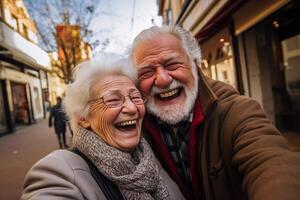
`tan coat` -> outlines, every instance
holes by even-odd
[[[293,152],[289,151],[287,141],[271,123],[266,117],[265,113],[256,101],[247,97],[239,95],[237,91],[230,86],[219,81],[215,81],[205,77],[200,72],[199,89],[199,96],[204,116],[204,120],[196,130],[200,135],[200,143],[197,160],[198,164],[198,173],[203,186],[199,186],[198,192],[202,191],[204,197],[208,200],[214,199],[219,200],[249,199],[262,200],[285,200],[283,199],[295,200],[300,198],[300,153]]]
[[[30,199],[31,200],[63,200],[67,199],[78,200],[82,200],[86,199],[91,200],[105,200],[106,198],[94,179],[91,174],[87,163],[79,155],[67,150],[58,150],[53,152],[36,163],[27,174],[25,180],[23,193],[21,199],[24,200]],[[163,181],[166,185],[171,199],[176,199],[180,200],[184,199],[177,186],[162,168],[160,168],[160,173]]]

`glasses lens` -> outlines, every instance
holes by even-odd
[[[142,95],[138,92],[133,92],[135,93],[131,93],[130,96],[131,101],[135,104],[140,105],[138,104],[143,104],[144,103],[144,99]]]
[[[106,106],[111,107],[117,107],[121,105],[122,105],[124,98],[124,96],[120,94],[116,93],[112,93],[114,94],[110,94],[103,96],[103,101]]]

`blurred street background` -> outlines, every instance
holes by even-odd
[[[50,108],[56,104],[56,98],[64,96],[66,85],[72,81],[76,65],[102,52],[111,52],[121,54],[127,54],[133,39],[140,31],[154,25],[179,24],[189,31],[197,39],[202,51],[201,69],[206,76],[228,83],[235,88],[243,95],[248,96],[258,101],[271,121],[289,141],[291,150],[300,151],[300,4],[300,0],[270,0],[266,1],[248,0],[63,0],[0,0],[0,199],[19,199],[24,175],[35,162],[50,152],[58,148],[58,143],[53,128],[48,128],[47,120]],[[70,142],[70,133],[68,133],[68,142]]]
[[[33,125],[21,128],[14,133],[4,136],[0,138],[0,183],[0,199],[7,200],[14,200],[20,199],[24,177],[28,170],[40,159],[48,154],[54,150],[59,149],[59,147],[56,136],[54,132],[53,128],[48,128],[48,120],[43,120],[38,123]],[[67,139],[69,145],[71,141],[71,134],[67,131]]]

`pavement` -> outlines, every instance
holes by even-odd
[[[11,134],[6,135],[0,138],[0,200],[15,200],[20,199],[23,183],[24,178],[28,170],[40,159],[54,150],[59,149],[58,142],[53,128],[48,128],[47,120],[44,120],[38,123],[28,126],[23,127],[17,131]],[[68,145],[70,142],[70,135],[68,132],[67,136],[68,140]]]
[[[33,125],[24,127],[13,133],[0,138],[0,200],[15,200],[20,199],[22,188],[24,178],[27,172],[32,166],[35,163],[40,159],[54,150],[59,148],[56,136],[54,132],[53,128],[48,128],[47,119]],[[291,149],[300,153],[300,132],[284,132],[283,134],[289,141]],[[68,144],[70,144],[71,137],[69,133],[67,133]]]

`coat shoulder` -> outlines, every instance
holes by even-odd
[[[239,92],[232,86],[221,81],[210,79],[212,78],[207,78],[207,81],[212,90],[219,100],[227,100],[229,98],[240,96],[241,96]]]
[[[70,151],[66,150],[58,150],[51,153],[37,162],[29,171],[25,177],[23,194],[21,199],[54,199],[58,197],[70,196],[74,199],[94,199],[105,198],[105,197],[92,176],[90,172],[89,168],[87,164],[81,157],[74,153]]]

